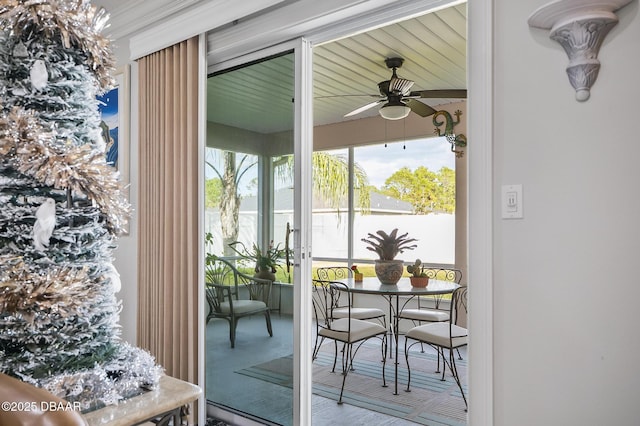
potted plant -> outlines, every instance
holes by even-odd
[[[416,258],[415,264],[407,266],[407,270],[412,276],[410,277],[411,285],[414,287],[427,287],[429,278],[425,272],[423,272],[421,260]]]
[[[398,229],[396,228],[388,234],[381,230],[376,232],[377,235],[369,233],[367,238],[363,238],[362,241],[368,244],[367,249],[378,254],[379,258],[375,262],[375,269],[376,275],[381,283],[395,285],[403,274],[403,261],[395,259],[396,255],[406,250],[411,250],[416,248],[416,244],[412,245],[410,244],[418,240],[409,238],[407,233],[398,236]]]
[[[212,247],[214,242],[212,233],[208,232],[205,235],[205,245],[206,249],[205,262],[205,278],[206,282],[214,282],[214,275],[210,268],[214,265],[218,257],[216,255],[209,252],[209,248]]]
[[[254,270],[255,272],[255,277],[264,278],[275,281],[277,268],[281,266],[279,262],[285,255],[285,250],[280,248],[280,244],[274,247],[273,241],[271,241],[267,250],[263,250],[254,243],[252,245],[250,251],[241,241],[237,241],[229,243],[229,247],[234,251],[242,258],[250,261],[255,264]]]
[[[357,265],[352,265],[351,268],[352,272],[353,270],[354,280],[356,282],[362,282],[363,280],[363,275],[358,269]]]

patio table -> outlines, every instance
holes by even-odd
[[[461,285],[454,282],[433,279],[429,279],[429,285],[423,288],[411,286],[409,278],[404,277],[400,279],[396,285],[382,284],[377,277],[365,277],[363,281],[357,282],[352,278],[337,280],[348,286],[353,293],[371,294],[383,296],[388,302],[390,319],[389,325],[392,336],[392,342],[395,342],[395,358],[394,395],[398,395],[398,356],[399,320],[398,316],[393,313],[401,312],[400,301],[400,296],[411,296],[402,303],[402,309],[414,296],[428,296],[450,294]]]

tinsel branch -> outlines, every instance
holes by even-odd
[[[25,264],[22,259],[3,255],[0,259],[0,311],[7,313],[20,313],[27,317],[32,317],[36,312],[45,311],[49,312],[54,311],[59,315],[64,316],[75,311],[96,296],[95,286],[100,284],[91,281],[86,267],[80,269],[67,266],[52,265],[45,271],[39,271]]]
[[[112,361],[104,365],[96,364],[94,368],[68,374],[57,375],[41,380],[34,380],[30,377],[24,377],[24,380],[46,389],[56,395],[69,401],[80,401],[83,405],[83,410],[99,408],[91,404],[94,400],[106,405],[112,405],[125,398],[133,396],[140,392],[141,388],[152,389],[157,385],[159,378],[163,373],[162,367],[156,365],[152,356],[147,352],[123,342],[118,345],[118,352]]]
[[[46,131],[39,123],[34,113],[15,106],[7,116],[0,117],[0,155],[6,156],[17,170],[36,179],[46,185],[61,189],[69,189],[85,195],[96,203],[96,204],[105,215],[110,226],[116,232],[123,231],[129,212],[129,205],[124,199],[117,172],[106,163],[103,153],[93,149],[87,144],[79,146],[65,146],[57,142],[54,131]]]
[[[98,9],[85,0],[3,0],[0,4],[0,30],[7,30],[19,36],[23,31],[33,30],[34,26],[50,38],[60,37],[64,47],[68,48],[74,46],[81,50],[87,55],[89,68],[95,75],[101,87],[106,90],[112,87],[115,81],[112,76],[115,70],[115,61],[110,46],[110,41],[101,34],[109,17],[103,8]]]

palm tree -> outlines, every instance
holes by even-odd
[[[348,174],[348,158],[343,155],[336,155],[323,152],[314,152],[312,157],[313,177],[313,190],[315,194],[327,202],[333,208],[339,209],[339,204],[343,194],[347,193],[349,189]],[[357,198],[355,201],[356,206],[360,208],[362,212],[368,212],[370,207],[370,194],[367,174],[358,163],[354,163],[354,183],[353,183]]]
[[[228,244],[238,240],[240,195],[238,189],[240,180],[245,173],[257,164],[257,160],[252,162],[249,155],[244,154],[238,163],[237,158],[237,153],[229,151],[223,151],[223,172],[219,171],[212,162],[206,162],[217,175],[222,183],[222,194],[220,200],[220,211],[224,256],[233,254]],[[313,177],[313,192],[331,207],[339,210],[341,200],[349,188],[348,175],[348,160],[346,156],[331,154],[324,152],[314,152],[312,157]],[[354,186],[357,195],[356,204],[363,212],[369,212],[370,196],[367,174],[359,165],[354,164]],[[274,172],[277,178],[289,182],[293,180],[293,156],[282,156],[273,158]]]
[[[256,161],[250,162],[250,157],[244,153],[239,163],[237,163],[237,153],[229,151],[224,151],[223,166],[223,170],[222,174],[210,161],[206,162],[218,176],[222,184],[222,191],[220,199],[220,213],[223,244],[223,252],[224,256],[233,255],[233,251],[228,244],[237,241],[239,229],[238,216],[239,218],[240,197],[238,190],[238,185],[243,175],[254,166],[258,163]]]
[[[348,159],[345,155],[335,154],[320,151],[312,153],[313,193],[322,199],[332,208],[339,210],[340,202],[349,189],[348,174]],[[368,212],[370,205],[370,194],[366,172],[356,163],[354,167],[354,187],[357,197],[356,204],[363,212]],[[274,158],[274,171],[277,177],[283,181],[287,182],[293,181],[293,155]]]

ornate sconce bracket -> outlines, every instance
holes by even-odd
[[[633,0],[557,0],[538,9],[530,16],[528,22],[531,27],[550,30],[550,38],[561,44],[569,58],[569,64],[566,71],[570,81],[576,92],[576,100],[582,102],[589,99],[591,88],[597,78],[600,67],[598,52],[607,34],[617,23],[618,19],[614,12],[630,3]]]

